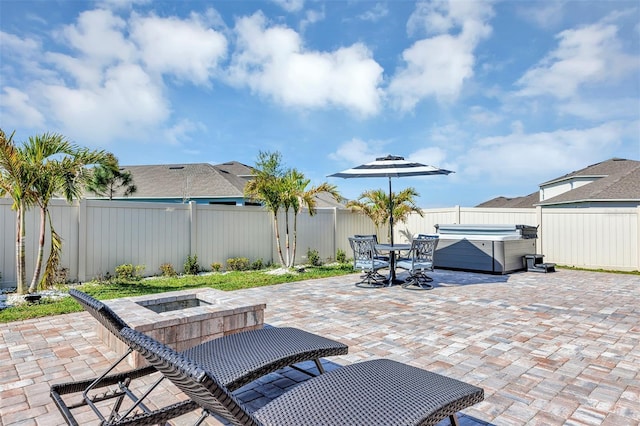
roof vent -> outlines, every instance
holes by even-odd
[[[184,169],[184,166],[173,166],[169,167],[169,170],[179,170]]]

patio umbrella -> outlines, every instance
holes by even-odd
[[[451,171],[424,164],[407,161],[402,157],[389,155],[385,157],[376,158],[375,161],[368,163],[327,176],[329,177],[352,178],[388,177],[389,185],[390,217],[390,235],[391,245],[394,245],[393,236],[393,205],[391,177],[398,177],[422,176],[431,175],[449,175]]]

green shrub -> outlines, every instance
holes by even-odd
[[[308,261],[311,265],[316,266],[321,266],[322,264],[318,251],[314,249],[309,248],[307,251],[307,255]]]
[[[177,271],[176,273],[175,269],[171,263],[164,263],[159,266],[162,276],[169,277],[173,277],[177,276]]]
[[[263,260],[264,259],[258,258],[251,264],[251,269],[254,270],[260,270],[264,268],[265,266]]]
[[[231,258],[227,259],[227,269],[233,271],[243,271],[248,270],[250,266],[249,259],[244,257],[240,257],[236,258]]]
[[[192,255],[194,256],[188,255],[186,260],[184,264],[184,273],[188,275],[197,275],[200,271],[201,269],[199,264],[198,263],[197,255]]]
[[[141,273],[145,270],[145,265],[137,265],[135,266],[131,264],[123,264],[115,267],[115,276],[120,279],[127,280],[132,280],[137,281],[142,278]]]
[[[218,262],[214,262],[210,264],[211,268],[211,270],[215,272],[219,272],[222,268],[222,264]]]
[[[336,254],[336,258],[337,262],[342,263],[346,263],[346,253],[344,250],[340,249],[338,249]]]

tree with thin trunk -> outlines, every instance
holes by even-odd
[[[246,185],[244,190],[247,197],[263,204],[273,215],[277,250],[281,264],[285,266],[280,240],[278,220],[278,213],[282,205],[282,193],[281,186],[284,173],[281,163],[281,154],[277,152],[272,153],[260,151],[255,166],[253,170],[254,176]]]
[[[245,193],[249,198],[260,202],[273,213],[277,249],[281,265],[291,268],[295,262],[295,256],[297,236],[297,217],[302,207],[309,208],[310,215],[314,215],[316,203],[315,196],[320,192],[328,192],[337,199],[341,199],[335,186],[325,183],[307,190],[310,180],[306,179],[302,173],[294,169],[285,170],[282,165],[281,153],[277,152],[272,153],[260,152],[254,170],[255,177],[245,185]],[[277,216],[281,208],[285,214],[285,246],[286,260],[283,254],[280,238],[279,227]],[[293,245],[290,244],[291,240],[289,229],[289,210],[293,211]]]
[[[133,181],[133,177],[129,171],[121,171],[117,158],[112,154],[108,154],[108,160],[106,164],[95,167],[92,172],[92,176],[87,185],[87,190],[95,194],[100,197],[104,197],[113,200],[113,197],[120,194],[125,197],[128,197],[136,192],[137,188]]]
[[[0,195],[7,194],[12,197],[17,214],[17,238],[16,253],[17,275],[17,290],[19,294],[36,291],[39,286],[51,283],[57,269],[62,246],[62,239],[54,229],[49,210],[49,203],[54,196],[61,196],[70,202],[77,198],[90,175],[87,165],[104,163],[108,160],[104,151],[93,151],[73,145],[60,135],[54,134],[45,134],[32,137],[21,147],[17,147],[11,137],[7,138],[0,130],[2,142],[0,157]],[[26,289],[25,254],[25,237],[26,233],[24,217],[27,210],[37,205],[40,211],[38,249],[33,276],[29,287]],[[47,220],[51,236],[51,248],[44,275],[41,281]]]
[[[27,292],[26,279],[25,218],[26,210],[35,204],[35,198],[32,187],[33,175],[28,168],[22,151],[16,146],[13,140],[14,133],[8,136],[0,128],[0,197],[9,196],[13,200],[12,208],[16,213],[16,262],[17,290],[20,295]]]
[[[392,192],[390,200],[388,193],[381,189],[371,190],[363,192],[357,200],[349,201],[346,206],[353,211],[359,212],[367,216],[373,221],[377,234],[380,226],[388,223],[390,219],[390,210],[391,200],[393,200],[393,211],[394,223],[401,222],[405,222],[413,211],[423,217],[423,211],[416,205],[415,198],[420,195],[415,189],[410,187],[405,189],[398,193]]]
[[[310,182],[302,173],[295,169],[291,169],[285,174],[284,179],[285,196],[283,197],[285,210],[287,214],[290,208],[293,213],[293,245],[291,251],[291,255],[288,259],[287,267],[291,267],[295,264],[295,260],[297,244],[297,223],[298,215],[303,207],[307,208],[311,217],[316,214],[316,196],[320,193],[326,192],[331,195],[334,199],[338,200],[342,199],[335,185],[325,183],[306,189]],[[287,234],[287,253],[289,253],[289,238]]]

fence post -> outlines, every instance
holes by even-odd
[[[544,254],[543,247],[543,215],[541,206],[536,206],[536,224],[538,228],[537,232],[538,236],[538,242],[536,250],[536,254]]]
[[[333,257],[337,255],[337,231],[338,227],[337,222],[337,209],[335,206],[333,209],[333,219],[334,224],[333,235],[333,254],[332,254],[332,259],[336,260],[337,259]]]
[[[636,208],[637,228],[636,249],[637,254],[636,265],[636,270],[640,272],[640,205]]]
[[[460,205],[456,205],[455,208],[455,214],[456,218],[454,223],[461,224],[461,210]]]
[[[197,244],[197,203],[194,201],[190,201],[189,204],[190,219],[189,223],[190,229],[190,242],[189,255],[192,256],[196,254]]]
[[[87,199],[80,199],[78,209],[79,207],[78,216],[78,265],[77,263],[78,271],[78,281],[82,282],[86,281],[86,268],[87,258],[86,254],[87,250]]]

